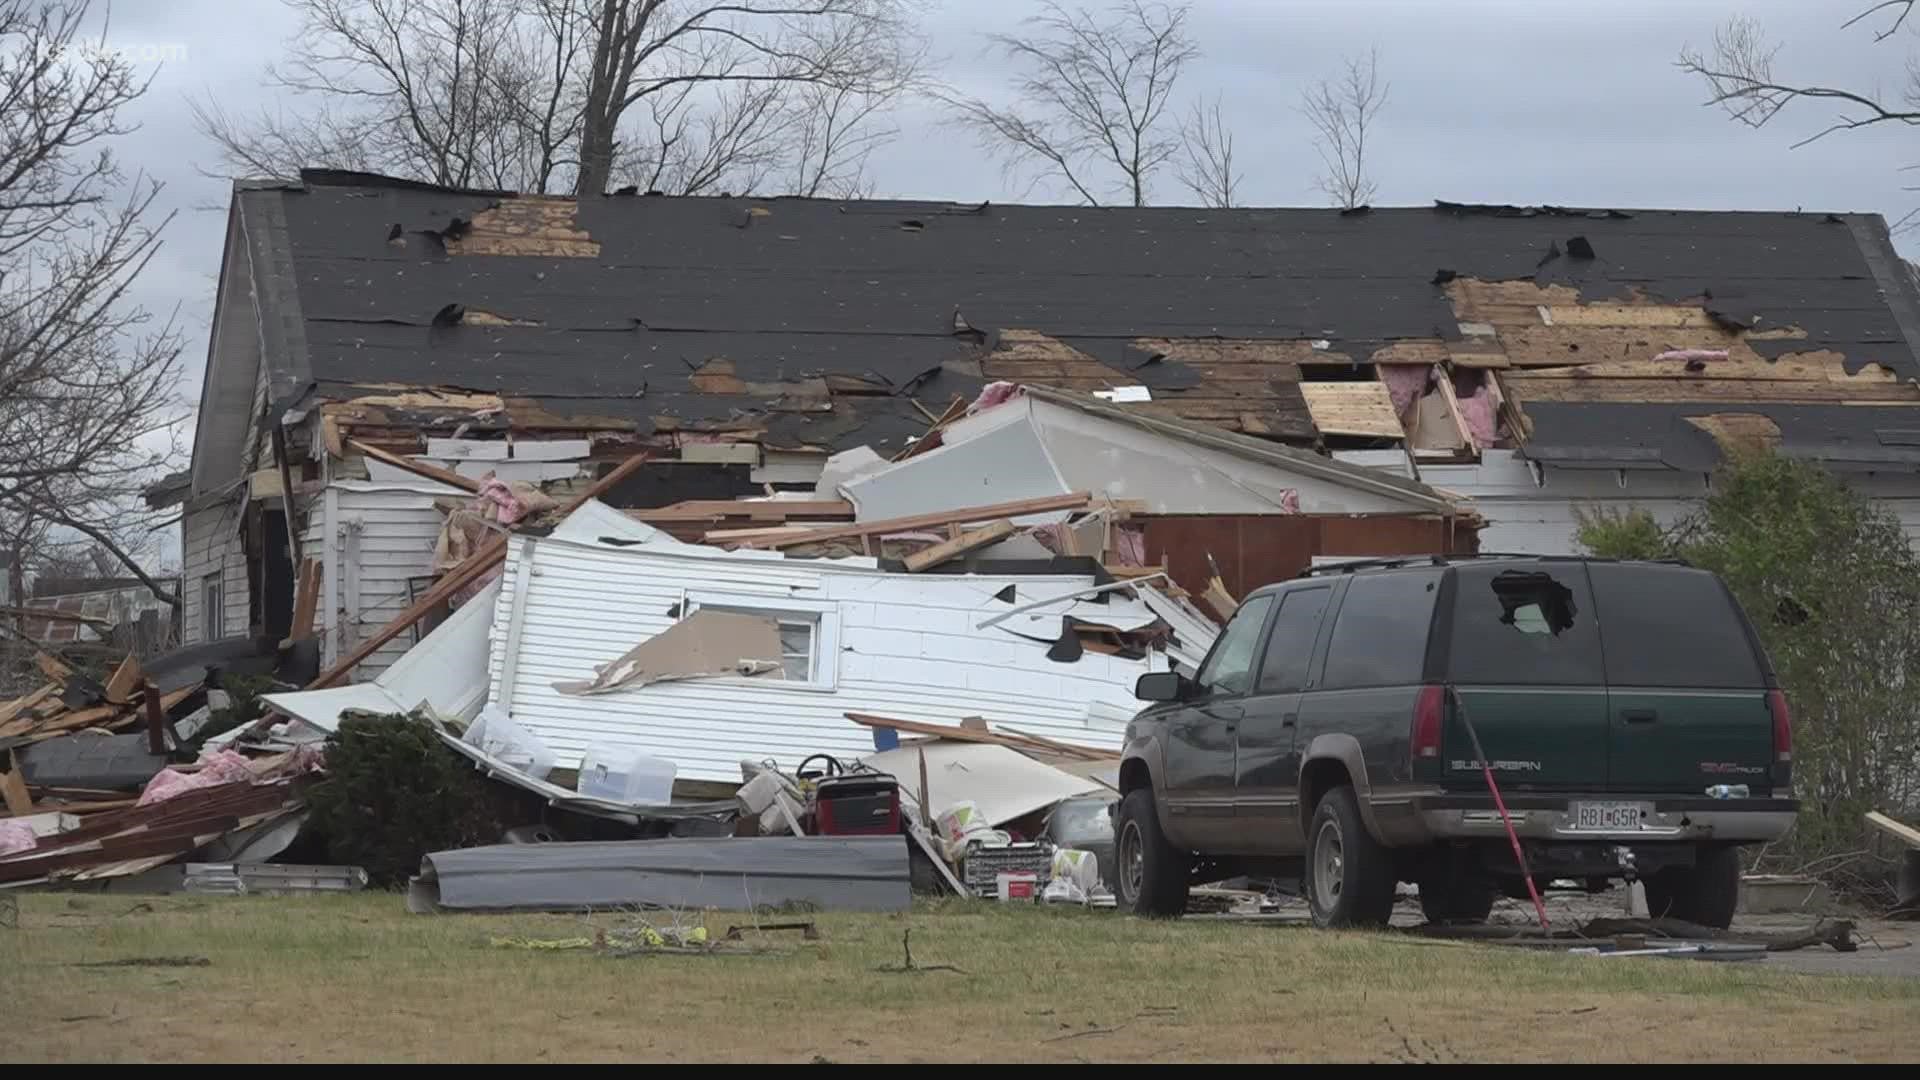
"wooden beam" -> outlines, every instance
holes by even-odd
[[[1920,831],[1891,818],[1881,812],[1875,811],[1866,813],[1865,818],[1867,822],[1888,835],[1901,841],[1910,847],[1920,849]]]
[[[977,728],[941,725],[848,711],[845,716],[856,724],[872,728],[887,728],[902,732],[976,743],[1003,746],[1013,750],[1075,755],[1088,760],[1113,760],[1117,755],[1097,750],[1023,736]]]
[[[1010,521],[1002,519],[982,528],[962,533],[958,536],[908,556],[904,561],[905,568],[910,574],[932,567],[999,541],[1013,534],[1015,529]]]
[[[397,455],[351,438],[346,445],[367,457],[414,473],[425,478],[472,492],[478,492],[482,484],[478,480],[432,465]]]
[[[143,683],[142,694],[149,754],[160,755],[167,753],[166,732],[166,719],[158,689],[150,680]]]
[[[1060,510],[1082,510],[1092,500],[1089,492],[1015,501],[817,529],[807,529],[802,536],[795,528],[729,531],[726,535],[706,534],[708,542],[728,541],[744,546],[774,548],[899,532],[944,528],[948,523],[969,523]]]
[[[315,620],[319,603],[322,566],[317,560],[309,559],[302,563],[297,580],[296,597],[287,640],[289,643],[304,640],[313,636]]]
[[[741,518],[751,521],[781,522],[796,519],[850,520],[854,513],[852,505],[844,500],[715,500],[685,500],[666,507],[629,511],[628,516],[646,523],[694,521]]]
[[[480,577],[504,560],[508,536],[494,536],[487,544],[452,569],[414,603],[309,684],[305,689],[321,689],[338,681],[379,648],[411,627],[457,591]],[[635,472],[647,462],[649,456],[644,452],[633,456],[564,504],[557,513],[563,519],[589,500],[597,498]]]

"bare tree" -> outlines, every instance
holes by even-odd
[[[178,603],[173,590],[148,576],[140,557],[147,533],[138,492],[175,451],[181,414],[175,392],[180,342],[170,323],[151,328],[149,314],[129,302],[128,290],[156,252],[165,220],[149,222],[159,184],[123,174],[108,145],[129,130],[119,114],[148,88],[124,58],[85,34],[90,0],[0,0],[0,535],[16,546],[84,538],[109,553],[165,600]]]
[[[732,84],[786,88],[815,86],[886,95],[898,94],[917,79],[922,54],[907,46],[909,0],[736,0],[714,3],[677,3],[666,0],[580,0],[594,5],[594,44],[586,86],[577,192],[604,192],[612,174],[621,120],[628,110],[654,96],[679,93],[683,87]]]
[[[1877,88],[1852,89],[1802,82],[1775,75],[1774,64],[1781,47],[1768,41],[1762,26],[1750,18],[1736,16],[1717,30],[1710,54],[1687,46],[1679,53],[1678,64],[1683,71],[1702,78],[1710,90],[1708,104],[1723,108],[1735,121],[1760,129],[1797,100],[1833,103],[1839,110],[1832,122],[1791,144],[1795,150],[1833,133],[1885,125],[1920,125],[1920,54],[1908,55],[1907,76],[1896,98]],[[1861,9],[1841,24],[1843,29],[1859,25],[1873,30],[1874,43],[1885,42],[1903,30],[1913,12],[1916,0],[1889,0]],[[1910,224],[1920,209],[1899,218],[1896,229]]]
[[[1225,123],[1220,100],[1217,96],[1210,105],[1195,102],[1181,130],[1184,159],[1179,168],[1180,181],[1206,206],[1221,209],[1234,207],[1240,176],[1234,169],[1234,136]]]
[[[1180,140],[1165,116],[1179,75],[1199,51],[1186,32],[1187,8],[1129,0],[1100,16],[1084,8],[1069,10],[1046,0],[1029,36],[992,35],[993,43],[1023,71],[1015,82],[1017,105],[1001,108],[982,99],[946,95],[946,100],[988,148],[1004,155],[1009,167],[1036,164],[1042,176],[1065,182],[1087,204],[1099,205],[1110,191],[1134,206],[1146,206],[1155,172],[1180,151]]]
[[[196,118],[232,172],[286,176],[316,164],[381,172],[443,184],[542,192],[602,192],[620,183],[681,194],[728,188],[750,191],[768,180],[804,176],[803,161],[820,153],[819,133],[803,130],[801,101],[827,90],[870,103],[853,129],[841,124],[830,146],[871,148],[882,140],[873,121],[918,79],[924,55],[907,16],[922,0],[283,0],[303,16],[285,63],[268,69],[269,83],[289,92],[296,108],[236,115],[211,102],[194,103]],[[829,156],[829,174],[844,168],[844,153]]]
[[[1366,153],[1369,132],[1387,101],[1389,87],[1379,80],[1377,50],[1371,50],[1363,56],[1348,58],[1337,78],[1319,81],[1303,95],[1302,110],[1316,130],[1315,144],[1326,171],[1316,178],[1316,186],[1342,209],[1352,209],[1369,204],[1378,187],[1367,171]]]

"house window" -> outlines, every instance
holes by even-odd
[[[783,668],[783,678],[790,681],[813,681],[814,643],[817,624],[816,620],[800,620],[783,619],[778,622]]]
[[[719,594],[690,594],[683,609],[688,616],[702,608],[771,618],[776,621],[782,662],[782,671],[758,676],[758,680],[777,679],[815,689],[833,689],[837,680],[837,606],[831,603],[782,599],[777,605],[757,602],[757,598]]]
[[[203,576],[201,587],[201,620],[202,642],[218,641],[223,635],[223,609],[221,576],[218,572]]]

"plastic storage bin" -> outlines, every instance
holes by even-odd
[[[584,796],[631,804],[665,804],[670,802],[677,766],[671,761],[634,751],[594,746],[582,758],[576,789]]]

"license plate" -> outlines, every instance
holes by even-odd
[[[1597,802],[1575,802],[1571,804],[1572,829],[1576,831],[1607,832],[1639,830],[1648,808],[1645,803],[1601,801]]]

